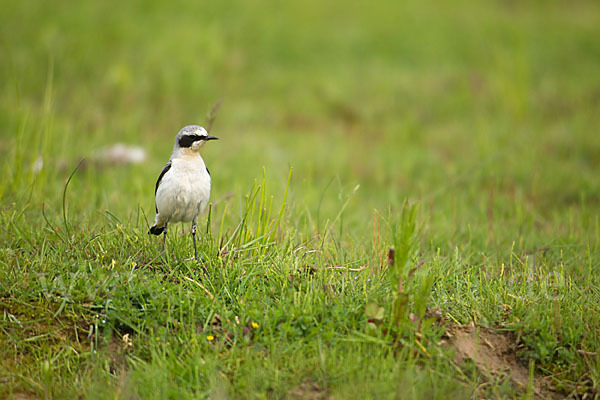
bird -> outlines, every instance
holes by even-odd
[[[219,139],[208,134],[206,129],[198,125],[191,125],[183,127],[177,134],[171,157],[160,173],[155,186],[155,202],[156,214],[153,226],[149,230],[149,234],[158,235],[163,234],[162,248],[164,252],[168,224],[178,222],[192,222],[192,234],[194,246],[194,259],[198,260],[196,241],[196,224],[197,218],[205,209],[209,201],[211,186],[211,175],[199,152],[206,142]]]

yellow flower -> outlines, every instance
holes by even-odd
[[[258,323],[254,322],[252,322],[252,328],[257,329],[259,327]]]
[[[207,338],[208,341],[212,341],[214,340],[214,336],[210,335],[208,335]]]

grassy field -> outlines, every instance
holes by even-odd
[[[599,398],[600,387],[600,2],[577,1],[392,2],[293,1],[273,3],[232,1],[212,2],[1,1],[0,27],[0,399],[259,398]],[[171,150],[174,136],[183,125],[206,122],[206,114],[218,99],[224,99],[212,132],[222,140],[208,144],[202,154],[213,176],[212,207],[202,218],[199,262],[188,259],[194,254],[188,224],[171,229],[165,254],[160,252],[160,239],[146,234],[154,215],[154,183]],[[100,150],[119,142],[144,147],[148,158],[141,164],[114,164],[100,159]]]

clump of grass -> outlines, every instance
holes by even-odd
[[[286,206],[286,202],[292,176],[292,169],[290,169],[282,201],[278,211],[275,215],[272,216],[274,196],[268,194],[266,186],[266,172],[263,168],[263,177],[260,183],[255,179],[249,194],[245,195],[244,201],[242,205],[240,221],[233,232],[226,239],[223,235],[223,231],[225,216],[228,207],[224,209],[219,230],[218,242],[223,243],[220,247],[221,255],[231,255],[237,252],[251,250],[257,257],[268,250],[269,246],[274,244],[279,232],[280,225]]]
[[[365,313],[369,319],[367,326],[371,332],[376,332],[383,335],[385,339],[395,345],[402,345],[414,341],[423,352],[429,357],[428,353],[421,343],[421,338],[433,320],[426,320],[424,325],[425,315],[435,276],[427,271],[423,272],[421,279],[415,279],[415,275],[425,263],[417,260],[418,248],[417,225],[416,221],[417,205],[405,201],[399,217],[395,220],[391,218],[387,221],[394,247],[389,248],[384,273],[391,289],[390,302],[382,307],[373,302],[367,304]]]

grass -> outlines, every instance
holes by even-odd
[[[599,7],[596,2],[558,3],[471,2],[346,4],[339,2],[287,2],[276,5],[223,2],[32,3],[3,1],[0,19],[0,159],[0,398],[474,398],[597,397],[600,392],[600,273],[600,138]],[[212,206],[203,219],[199,263],[188,260],[193,251],[188,225],[171,228],[164,255],[159,240],[146,234],[154,211],[152,188],[171,148],[174,135],[183,125],[206,122],[206,114],[218,98],[224,100],[212,132],[221,139],[202,152],[213,177]],[[511,378],[510,371],[488,368],[475,356],[461,359],[455,333],[470,326],[482,337],[506,342],[511,354],[496,354],[501,361],[513,357],[529,379],[525,386]],[[118,142],[144,146],[149,156],[142,165],[113,165],[95,161],[98,150]]]

